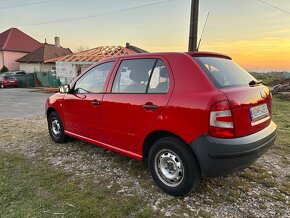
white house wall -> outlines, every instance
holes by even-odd
[[[28,73],[43,72],[48,72],[54,69],[55,65],[54,63],[43,64],[39,63],[20,63],[20,70],[23,70]]]
[[[72,82],[73,80],[77,75],[77,68],[75,64],[68,62],[56,62],[56,74],[62,84],[68,84]]]

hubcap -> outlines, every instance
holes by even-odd
[[[60,125],[58,120],[54,119],[53,121],[52,119],[51,125],[51,129],[54,136],[57,137],[60,135]]]
[[[175,187],[179,185],[182,181],[184,177],[184,169],[183,164],[180,158],[173,152],[169,150],[162,150],[156,155],[155,160],[155,170],[160,180],[167,185],[171,187]]]

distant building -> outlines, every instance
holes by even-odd
[[[64,48],[60,46],[59,39],[58,37],[55,37],[55,44],[53,45],[45,43],[39,48],[36,50],[28,54],[17,60],[20,64],[20,70],[24,70],[28,73],[43,72],[48,72],[56,69],[54,61],[49,61],[49,60],[63,56],[67,55],[72,54],[72,51],[68,48]]]
[[[52,62],[56,62],[56,73],[62,84],[67,84],[71,83],[73,79],[77,77],[80,73],[93,64],[103,59],[114,56],[119,56],[135,54],[140,53],[146,53],[148,52],[135,46],[131,46],[128,42],[125,47],[119,46],[103,46],[72,54],[57,58],[48,61]]]
[[[5,65],[10,71],[19,70],[19,64],[16,60],[37,49],[41,47],[42,43],[39,42],[23,32],[16,28],[12,28],[0,33],[0,68],[1,68]]]

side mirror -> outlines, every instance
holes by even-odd
[[[68,93],[72,90],[70,90],[70,86],[68,85],[63,85],[59,87],[59,92],[62,93]]]

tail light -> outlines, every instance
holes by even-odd
[[[222,138],[233,138],[234,136],[234,126],[232,114],[229,103],[227,100],[223,100],[225,101],[221,101],[217,102],[211,107],[210,114],[209,135],[213,137]]]

